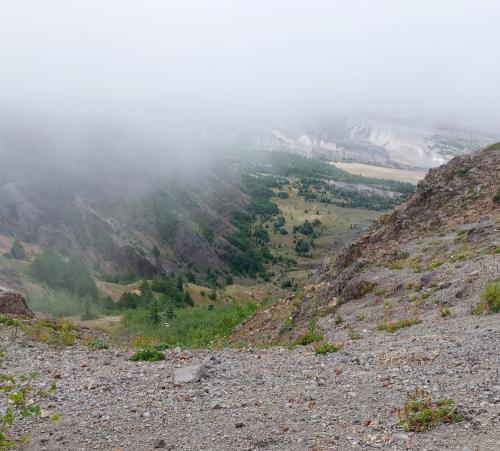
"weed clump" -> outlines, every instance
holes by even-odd
[[[144,349],[136,352],[128,359],[135,362],[142,361],[156,362],[158,361],[165,360],[165,357],[163,353],[154,349]]]
[[[409,393],[405,404],[398,412],[399,422],[406,431],[418,432],[422,432],[442,423],[454,423],[463,421],[463,416],[459,413],[454,406],[454,401],[450,399],[445,399],[433,401],[429,393],[425,390],[416,388],[414,392]]]
[[[341,347],[334,345],[336,344],[329,343],[325,343],[318,346],[314,349],[315,354],[320,355],[337,352],[340,348]]]
[[[315,342],[321,341],[323,338],[323,336],[318,334],[315,332],[311,331],[307,331],[297,338],[293,343],[296,346],[306,346]]]
[[[400,329],[412,326],[413,325],[417,324],[421,321],[415,318],[412,319],[403,319],[393,322],[388,322],[382,323],[377,326],[377,330],[384,331],[386,331],[392,333]]]
[[[484,289],[479,302],[474,308],[473,311],[474,314],[481,314],[486,313],[491,314],[500,312],[500,279],[496,279],[495,281],[491,281],[487,283]]]
[[[21,324],[18,320],[8,317],[9,316],[0,315],[0,324],[3,324],[9,326],[18,326]]]
[[[89,342],[88,347],[89,349],[95,351],[95,350],[99,350],[108,349],[109,347],[108,343],[104,340],[100,338],[94,338]]]
[[[444,318],[445,318],[451,315],[451,311],[449,307],[445,306],[440,309],[440,316]]]

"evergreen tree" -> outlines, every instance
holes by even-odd
[[[10,257],[16,259],[23,260],[27,258],[26,252],[21,242],[17,240],[15,240],[12,244],[10,252]]]
[[[149,319],[150,323],[154,325],[158,325],[161,321],[161,318],[159,310],[158,302],[155,298],[151,303],[149,311]]]

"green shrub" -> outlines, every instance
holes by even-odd
[[[3,315],[0,315],[0,324],[3,324],[9,326],[18,326],[21,324],[20,321],[17,320]]]
[[[337,346],[331,343],[324,343],[324,344],[317,346],[314,350],[315,354],[319,355],[337,352],[340,348]]]
[[[97,350],[108,349],[109,347],[108,343],[104,340],[101,338],[94,338],[89,342],[88,347],[91,350]]]
[[[486,313],[491,314],[500,312],[500,279],[496,279],[495,281],[489,281],[486,285],[481,295],[480,302],[474,307],[473,312],[475,314],[481,314]]]
[[[377,330],[384,331],[386,331],[392,333],[400,329],[408,327],[419,323],[420,321],[418,319],[414,318],[415,319],[403,319],[393,322],[388,322],[382,323],[377,326]]]
[[[454,423],[463,421],[463,416],[458,412],[454,406],[454,401],[449,399],[445,399],[434,401],[426,390],[416,388],[414,392],[409,393],[405,404],[398,412],[400,423],[406,431],[418,432],[422,432],[442,423]]]
[[[128,359],[131,361],[144,361],[155,362],[165,360],[165,357],[163,353],[154,349],[144,349],[136,352]]]
[[[440,309],[440,316],[444,318],[445,318],[451,315],[451,311],[449,307],[445,306]]]
[[[305,346],[321,340],[323,339],[323,336],[311,331],[307,331],[294,340],[293,344],[296,346]]]

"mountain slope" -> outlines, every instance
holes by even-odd
[[[466,316],[478,300],[487,280],[494,280],[500,274],[500,229],[500,143],[474,154],[458,157],[444,165],[430,171],[409,200],[388,214],[382,216],[359,238],[343,250],[332,264],[327,264],[318,270],[317,282],[305,288],[304,292],[249,319],[235,335],[234,340],[277,342],[295,337],[302,332],[307,322],[312,320],[324,325],[331,332],[345,337],[347,333],[346,325],[373,328],[383,322],[394,321],[412,316],[418,319],[427,312],[453,307]],[[336,314],[349,316],[340,327],[333,327],[331,322]]]

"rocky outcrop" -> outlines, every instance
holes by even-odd
[[[32,312],[29,308],[24,297],[19,293],[2,289],[0,287],[0,313],[5,314],[20,315],[30,317],[34,316]]]
[[[333,265],[329,265],[320,269],[321,279],[331,279],[353,264],[361,256],[366,258],[384,248],[389,252],[393,248],[387,244],[423,237],[438,231],[446,231],[458,225],[476,222],[483,217],[500,213],[500,142],[477,153],[455,158],[445,165],[430,170],[427,176],[418,185],[415,193],[404,203],[389,213],[378,218],[364,234],[341,252]]]

